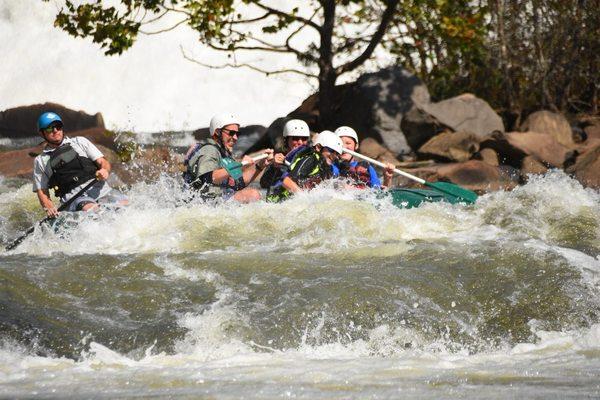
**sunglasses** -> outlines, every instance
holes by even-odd
[[[48,127],[41,129],[42,132],[50,134],[51,133],[56,129],[57,131],[61,131],[63,128],[63,126],[61,125],[52,125]]]
[[[294,141],[308,141],[308,137],[293,136],[289,136],[288,138]]]
[[[232,130],[224,128],[222,128],[221,131],[223,133],[225,133],[229,135],[230,136],[239,135],[239,131],[237,130]]]

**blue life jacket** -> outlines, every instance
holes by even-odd
[[[344,165],[338,161],[332,165],[333,177],[344,177],[350,179],[352,184],[358,187],[362,187],[367,186],[373,188],[378,188],[381,186],[381,182],[374,168],[368,163],[364,161],[358,161],[354,160]]]

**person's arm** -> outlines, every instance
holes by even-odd
[[[301,191],[301,189],[295,181],[288,176],[286,176],[283,180],[282,185],[284,188],[293,193],[297,193]]]
[[[247,185],[254,181],[266,166],[273,162],[273,149],[265,149],[263,153],[269,154],[269,158],[262,159],[257,162],[253,159],[247,155],[243,157],[242,161],[243,165],[243,176],[245,184]]]
[[[382,187],[387,188],[391,187],[392,183],[392,180],[394,172],[393,171],[395,167],[394,164],[390,163],[386,163],[386,167],[384,170],[384,179]]]
[[[54,217],[58,216],[58,211],[50,198],[49,191],[48,189],[38,189],[36,192],[40,205],[43,207],[48,217]]]
[[[100,157],[94,161],[98,167],[99,168],[96,172],[96,178],[100,180],[107,180],[111,170],[111,166],[109,162],[104,157]]]

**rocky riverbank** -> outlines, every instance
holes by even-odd
[[[338,86],[335,94],[336,112],[331,128],[346,124],[358,130],[361,139],[360,152],[381,161],[391,162],[424,179],[450,181],[481,193],[512,188],[527,181],[530,174],[542,174],[553,168],[562,169],[588,187],[600,189],[600,116],[568,116],[542,109],[530,114],[519,125],[511,126],[496,113],[485,100],[468,93],[438,102],[432,102],[427,88],[417,77],[398,67],[394,67],[363,75],[353,83]],[[123,184],[155,179],[161,173],[177,174],[182,157],[181,151],[170,145],[167,133],[162,143],[140,146],[131,135],[107,130],[101,112],[91,115],[81,111],[70,110],[58,104],[45,103],[0,111],[0,175],[7,178],[30,178],[32,171],[32,157],[41,151],[42,145],[30,145],[37,142],[35,123],[37,116],[45,110],[52,110],[62,115],[68,136],[84,136],[98,144],[114,167],[114,179]],[[316,132],[320,122],[314,94],[288,115],[277,119],[268,127],[253,125],[244,128],[245,134],[239,143],[247,153],[268,147],[282,147],[281,129],[286,118],[303,118]],[[192,133],[197,140],[207,137],[207,128],[200,128]],[[398,176],[394,185],[412,185],[411,181]]]

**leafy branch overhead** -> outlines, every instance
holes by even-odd
[[[185,58],[209,68],[249,68],[266,74],[295,73],[317,80],[320,123],[324,128],[333,111],[333,90],[339,77],[365,67],[369,61],[383,59],[403,65],[426,82],[434,98],[443,98],[469,91],[487,99],[500,111],[515,115],[536,107],[568,110],[598,110],[598,90],[597,67],[600,63],[600,51],[597,33],[600,29],[600,14],[597,10],[598,0],[528,0],[520,2],[508,2],[504,0],[279,0],[115,0],[112,7],[100,0],[66,0],[65,5],[56,16],[55,25],[76,37],[88,37],[101,46],[106,55],[119,55],[134,45],[139,34],[154,35],[185,25],[194,30],[204,45],[229,55],[227,62],[220,64],[194,58],[182,49]],[[249,62],[237,56],[246,52],[263,52],[293,56],[297,62],[286,62],[285,67],[269,69]]]

